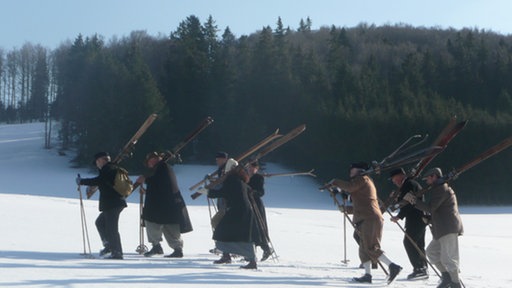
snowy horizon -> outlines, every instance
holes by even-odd
[[[139,243],[139,196],[137,190],[128,199],[128,206],[120,215],[120,232],[126,260],[107,260],[97,257],[101,245],[94,221],[98,215],[98,194],[83,202],[93,260],[82,256],[83,244],[80,217],[80,203],[74,178],[78,172],[84,177],[96,176],[89,168],[71,168],[68,156],[58,156],[57,150],[43,150],[43,123],[0,125],[0,156],[2,184],[0,188],[0,214],[3,220],[0,225],[4,237],[0,241],[0,287],[216,287],[230,285],[237,287],[387,287],[382,270],[373,270],[374,284],[357,284],[349,281],[364,273],[359,267],[356,242],[352,239],[353,229],[347,224],[344,244],[343,216],[327,193],[318,191],[318,185],[312,177],[304,176],[267,178],[263,200],[266,205],[271,239],[279,260],[259,262],[257,271],[248,271],[237,268],[244,263],[236,261],[228,265],[215,265],[211,263],[220,257],[207,252],[214,246],[210,224],[208,206],[204,196],[193,201],[187,188],[215,169],[214,165],[176,165],[175,169],[180,188],[187,203],[194,230],[183,235],[185,256],[180,259],[157,257],[148,258],[134,252]],[[460,238],[461,278],[466,287],[512,287],[512,278],[507,273],[507,264],[512,255],[512,249],[508,248],[512,234],[509,228],[512,218],[512,206],[461,206],[460,211],[466,233]],[[404,268],[395,281],[388,287],[436,287],[439,279],[431,268],[429,280],[409,281],[405,278],[412,270],[402,244],[403,234],[396,224],[389,221],[390,215],[384,215],[385,220],[382,246],[388,257]],[[289,172],[288,168],[267,162],[265,173]],[[162,246],[166,255],[172,251],[163,240]],[[430,242],[431,234],[427,231],[426,243]],[[393,187],[377,187],[388,191]],[[261,249],[256,253],[261,258]]]

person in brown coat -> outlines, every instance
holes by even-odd
[[[386,256],[381,248],[381,242],[383,226],[383,217],[378,203],[377,192],[372,179],[366,175],[362,175],[362,172],[369,168],[368,164],[363,162],[350,164],[350,180],[346,181],[337,179],[332,180],[327,184],[338,187],[345,192],[349,192],[353,203],[353,220],[355,227],[360,237],[359,254],[360,259],[365,269],[365,274],[361,277],[357,277],[353,279],[355,282],[370,283],[372,282],[371,268],[372,260],[378,260],[388,265],[389,269],[389,274],[388,283],[392,282],[403,268],[394,263]]]
[[[417,209],[431,213],[431,230],[433,238],[427,249],[427,258],[442,272],[442,281],[437,288],[449,287],[454,288],[461,287],[459,276],[459,259],[458,236],[463,234],[463,227],[458,208],[457,198],[452,188],[446,182],[443,178],[442,172],[440,168],[433,168],[426,173],[424,179],[429,186],[431,186],[429,204],[418,200],[418,198],[411,193],[406,194],[403,199],[409,202]]]

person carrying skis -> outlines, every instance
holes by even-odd
[[[120,213],[127,205],[123,196],[114,189],[114,181],[117,171],[117,167],[111,161],[110,155],[106,152],[100,152],[95,154],[93,164],[99,169],[99,175],[94,178],[83,179],[79,177],[75,178],[78,185],[97,186],[100,192],[99,201],[99,209],[100,213],[95,222],[98,231],[104,247],[100,252],[100,256],[105,256],[104,259],[123,259],[123,253],[118,225]],[[88,192],[86,198],[90,198],[93,194]]]
[[[463,227],[461,218],[459,213],[457,199],[455,193],[451,187],[444,181],[441,169],[436,167],[426,172],[423,179],[431,187],[430,192],[430,201],[426,203],[420,200],[412,193],[408,193],[402,198],[417,209],[431,213],[431,230],[433,238],[427,248],[427,258],[442,272],[442,282],[436,287],[441,288],[457,288],[462,286],[459,277],[459,266],[460,260],[459,255],[458,236],[463,234]]]
[[[391,283],[401,271],[402,267],[394,263],[386,256],[381,248],[381,242],[383,226],[383,217],[378,202],[376,189],[372,179],[367,175],[362,175],[362,173],[369,168],[368,164],[363,162],[352,163],[349,170],[350,180],[346,181],[338,179],[333,179],[326,184],[337,187],[344,191],[349,192],[353,202],[353,221],[360,236],[359,257],[365,269],[365,274],[361,277],[352,278],[355,282],[368,283],[372,282],[371,268],[372,260],[378,260],[388,265],[389,269],[389,274],[388,283]]]
[[[264,182],[264,176],[258,173],[259,165],[257,161],[253,161],[255,162],[251,162],[247,169],[250,178],[249,183],[251,190],[250,198],[254,204],[254,208],[258,210],[255,213],[256,221],[260,237],[259,241],[255,244],[263,249],[263,254],[261,260],[262,262],[268,259],[272,255],[272,250],[269,245],[269,241],[268,226],[266,217],[266,213],[264,204],[261,198],[265,195]]]
[[[253,233],[255,221],[248,194],[250,189],[248,185],[249,177],[247,173],[243,167],[238,166],[231,169],[221,186],[206,191],[209,198],[224,198],[226,207],[224,216],[220,220],[213,233],[213,238],[217,249],[223,252],[222,257],[218,260],[214,261],[214,264],[222,264],[231,263],[230,253],[243,256],[249,263],[239,268],[248,269],[257,269],[255,249],[254,243],[255,241]]]
[[[230,171],[230,170],[238,165],[238,162],[232,158],[228,158],[228,153],[220,151],[215,154],[215,159],[217,167],[216,171],[210,175],[206,175],[204,179],[210,179],[214,176],[213,180],[218,179]],[[214,230],[220,221],[223,217],[225,213],[226,207],[225,200],[221,198],[217,198],[217,211],[211,218],[210,222],[213,229]],[[214,247],[213,249],[209,249],[211,253],[217,254],[217,252],[221,252],[223,256],[222,256],[221,260],[217,260],[218,264],[231,263],[231,256],[227,253],[220,251]],[[197,192],[202,194],[206,194],[209,190],[202,186]]]
[[[403,244],[410,262],[413,267],[413,272],[406,277],[410,280],[426,279],[428,278],[427,267],[425,256],[425,238],[426,224],[423,219],[425,215],[422,211],[416,209],[411,205],[406,205],[400,208],[399,212],[396,216],[392,216],[390,220],[395,223],[405,218],[405,233],[410,237],[404,236]],[[406,173],[403,168],[398,168],[391,171],[389,179],[399,190],[399,195],[397,201],[401,201],[405,194],[409,192],[418,192],[422,187],[418,182],[412,179],[407,177]],[[424,200],[421,196],[418,200]],[[411,242],[413,240],[417,247]]]
[[[152,249],[143,255],[147,257],[164,254],[160,244],[163,234],[168,244],[174,251],[164,257],[177,258],[183,258],[183,242],[181,234],[189,232],[193,230],[186,205],[178,186],[176,176],[172,167],[164,160],[162,156],[156,152],[151,152],[146,155],[145,165],[149,168],[148,174],[139,176],[135,183],[141,184],[146,183],[146,189],[140,189],[140,193],[145,193],[145,200],[142,214],[145,224],[148,240],[152,245]],[[174,155],[165,155],[171,157]]]

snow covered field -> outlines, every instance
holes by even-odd
[[[39,123],[12,125],[0,125],[0,231],[0,287],[220,287],[229,285],[233,287],[317,287],[386,287],[384,272],[374,269],[374,284],[368,285],[351,283],[350,279],[363,273],[358,267],[357,248],[351,237],[353,230],[347,226],[347,255],[344,254],[343,217],[327,194],[318,191],[318,184],[310,177],[276,177],[265,180],[267,194],[264,198],[267,208],[271,240],[279,257],[278,261],[269,260],[259,263],[257,271],[248,271],[237,268],[243,262],[219,266],[211,263],[219,257],[208,252],[213,247],[208,209],[204,196],[196,200],[191,199],[187,188],[213,170],[214,166],[179,165],[175,167],[180,186],[188,205],[194,231],[185,235],[184,259],[172,259],[160,257],[147,258],[136,253],[135,249],[139,244],[139,216],[138,193],[129,197],[129,207],[121,213],[120,229],[126,260],[87,259],[79,254],[84,252],[80,218],[80,203],[74,179],[79,172],[83,177],[95,176],[91,170],[70,168],[69,158],[58,156],[56,151],[43,149],[43,125]],[[512,287],[512,276],[508,274],[512,253],[511,243],[512,237],[512,207],[461,207],[466,234],[460,238],[461,276],[466,287]],[[386,216],[383,240],[383,248],[391,259],[405,268],[391,287],[435,287],[439,279],[431,270],[430,279],[412,282],[404,279],[412,271],[402,244],[403,232]],[[83,200],[92,252],[96,257],[101,245],[94,224],[98,211],[97,194],[90,200]],[[276,173],[287,171],[284,167],[268,164],[265,172]],[[163,242],[165,255],[172,250]],[[345,257],[349,260],[347,264],[341,262]],[[379,189],[391,190],[390,186]]]

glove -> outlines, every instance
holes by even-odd
[[[344,200],[348,200],[349,196],[350,195],[346,192],[344,190],[341,194],[341,195]]]
[[[80,175],[78,175],[75,180],[77,185],[79,185],[80,187],[81,183],[81,179]]]
[[[407,201],[408,202],[413,205],[415,205],[417,200],[416,196],[415,196],[411,193],[410,192],[405,195],[404,194],[403,200]]]
[[[203,194],[207,194],[208,193],[208,189],[204,188],[205,187],[200,187],[197,191],[197,193]]]

